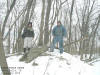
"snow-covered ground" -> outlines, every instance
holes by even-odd
[[[100,75],[100,59],[99,62],[95,62],[94,64],[95,72],[94,70],[95,74],[96,75]]]
[[[100,75],[100,58],[97,59],[93,61],[92,62],[93,68],[94,66],[94,71],[95,75]]]
[[[19,62],[19,58],[20,60],[21,56],[12,56],[8,58],[7,59],[8,65],[11,71],[12,75],[100,75],[100,61],[99,61],[95,63],[93,63],[93,66],[91,66],[87,64],[82,61],[79,61],[81,60],[77,57],[71,55],[67,53],[62,53],[64,54],[60,55],[58,50],[54,50],[56,51],[51,53],[49,52],[45,52],[50,55],[46,56],[41,56],[37,58],[30,63],[26,64],[28,63],[23,62]],[[37,63],[38,65],[33,66],[33,64],[32,66],[33,62]]]
[[[0,68],[0,75],[2,75],[1,66]]]

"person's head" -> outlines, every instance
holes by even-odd
[[[28,27],[32,27],[32,22],[28,22]]]
[[[61,25],[61,21],[57,21],[57,25],[60,26]]]

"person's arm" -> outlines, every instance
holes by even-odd
[[[35,33],[34,35],[34,29],[32,32],[33,39],[34,37]]]
[[[22,34],[22,37],[24,40],[25,36],[26,30],[25,28]]]
[[[65,27],[63,25],[63,36],[66,37],[67,36],[67,32]]]
[[[55,36],[55,32],[56,28],[55,26],[52,31],[53,36]]]

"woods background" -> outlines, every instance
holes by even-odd
[[[32,45],[36,48],[46,46],[50,46],[50,44],[52,41],[52,35],[51,33],[52,29],[58,20],[61,20],[62,24],[66,27],[67,31],[67,36],[64,41],[64,51],[69,53],[72,54],[76,54],[80,55],[80,60],[84,59],[82,58],[91,60],[95,58],[99,58],[97,57],[100,56],[100,14],[100,4],[99,0],[9,0],[5,0],[0,2],[0,65],[3,67],[7,67],[6,59],[6,55],[10,54],[14,54],[23,52],[23,40],[21,36],[23,29],[27,24],[30,20],[33,24],[33,28],[35,32],[34,45]]]

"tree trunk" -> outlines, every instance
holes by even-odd
[[[49,40],[49,27],[48,22],[49,24],[49,18],[51,7],[51,0],[47,0],[48,3],[46,12],[45,25],[44,32],[45,30],[44,37],[44,44],[47,45]]]
[[[11,3],[10,9],[7,10],[7,13],[5,19],[3,23],[2,33],[2,37],[4,35],[5,27],[10,14],[10,13],[12,10],[16,2],[16,0],[13,0],[12,5]]]
[[[90,60],[93,54],[93,51],[94,43],[96,35],[97,29],[99,28],[100,20],[100,16],[99,14],[97,25],[94,31],[92,41],[91,49],[89,58]]]
[[[72,27],[72,17],[73,13],[74,3],[75,0],[72,0],[71,10],[70,15],[70,23],[69,36],[69,43],[71,43],[71,36],[72,34],[71,33],[72,29],[71,31]],[[71,46],[70,44],[68,48],[69,52],[71,52]]]
[[[0,63],[1,69],[3,73],[3,75],[10,75],[10,70],[9,72],[8,66],[6,60],[5,54],[3,46],[3,39],[1,31],[1,27],[0,30]]]
[[[10,24],[9,27],[9,31],[8,42],[8,46],[7,49],[8,47],[7,53],[10,54]]]
[[[40,30],[39,40],[39,44],[37,45],[42,46],[43,44],[43,31],[44,21],[45,9],[45,0],[42,0],[43,5],[42,3],[43,6],[42,7],[41,19]]]

